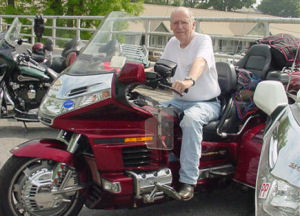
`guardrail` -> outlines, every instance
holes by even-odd
[[[81,27],[81,20],[102,20],[105,18],[102,16],[43,16],[43,18],[52,20],[52,25],[50,26],[45,25],[45,29],[51,29],[51,35],[43,35],[43,38],[50,38],[54,41],[54,46],[56,45],[58,40],[68,41],[72,38],[57,37],[57,30],[74,31],[77,38],[81,38],[81,33],[84,31],[88,31],[92,32],[96,31],[96,27],[94,28],[85,28]],[[225,22],[262,23],[264,27],[264,36],[270,35],[269,26],[273,23],[295,24],[295,28],[298,28],[300,23],[300,18],[226,18],[214,17],[216,18],[208,17],[196,17],[196,31],[199,32],[200,28],[201,22]],[[144,19],[146,28],[145,37],[145,45],[148,50],[162,50],[162,47],[154,47],[150,46],[150,37],[155,35],[166,36],[168,37],[172,35],[172,33],[160,32],[150,32],[150,25],[152,21],[168,21],[170,17],[158,17],[142,16],[138,19]],[[3,18],[13,18],[15,17],[24,18],[32,23],[28,25],[23,25],[31,30],[31,34],[23,34],[23,36],[31,37],[31,41],[32,45],[35,41],[34,26],[34,20],[35,16],[15,15],[0,15],[0,31],[2,31],[11,23],[5,23]],[[253,42],[262,37],[262,36],[253,37],[245,36],[238,36],[240,37],[232,36],[210,35],[213,39],[222,40],[233,40],[243,42]],[[70,27],[66,26],[62,27],[57,25],[57,20],[73,20],[74,25]],[[232,58],[234,56],[222,53],[217,53],[216,55],[222,58]]]

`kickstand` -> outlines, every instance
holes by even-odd
[[[25,129],[25,133],[29,132],[28,131],[28,128],[25,121],[22,121]]]

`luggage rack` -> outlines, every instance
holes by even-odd
[[[128,44],[121,44],[120,47],[122,55],[124,55],[127,59],[128,61],[132,61],[136,62],[141,63],[145,66],[143,67],[148,67],[150,63],[149,64],[148,56],[148,52],[145,46]]]

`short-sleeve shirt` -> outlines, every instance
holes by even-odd
[[[207,65],[205,69],[194,85],[189,89],[188,93],[181,97],[181,96],[175,94],[179,99],[191,101],[200,101],[209,100],[220,95],[220,88],[218,82],[218,77],[215,64],[215,60],[213,50],[211,38],[207,35],[198,33],[195,33],[195,35],[189,44],[185,48],[181,48],[179,40],[176,39],[176,37],[172,37],[168,42],[165,48],[161,58],[170,60],[177,63],[177,68],[174,75],[171,80],[173,82],[177,80],[184,80],[189,73],[191,68],[194,61],[197,57],[201,57],[205,59],[207,63]]]

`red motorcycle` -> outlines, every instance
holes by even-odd
[[[61,74],[51,86],[39,109],[39,118],[42,123],[60,130],[56,139],[36,139],[21,144],[11,151],[13,155],[5,164],[0,172],[0,185],[7,185],[0,188],[0,207],[5,215],[77,215],[83,205],[95,209],[129,208],[142,206],[180,198],[176,191],[178,184],[179,157],[181,142],[181,130],[179,124],[182,113],[172,108],[160,106],[159,100],[165,100],[170,96],[164,92],[175,90],[170,87],[168,79],[174,74],[176,63],[162,60],[155,64],[155,72],[145,72],[144,67],[148,65],[148,57],[143,46],[138,45],[141,41],[141,32],[132,33],[132,26],[145,26],[123,12],[112,12],[105,20],[98,31],[74,63]],[[222,114],[220,119],[205,126],[199,177],[196,190],[200,190],[228,184],[233,180],[254,188],[257,167],[265,124],[265,115],[259,112],[249,116],[246,120],[238,120],[232,94],[236,89],[236,72],[234,67],[226,63],[217,63],[217,67],[221,89]]]

